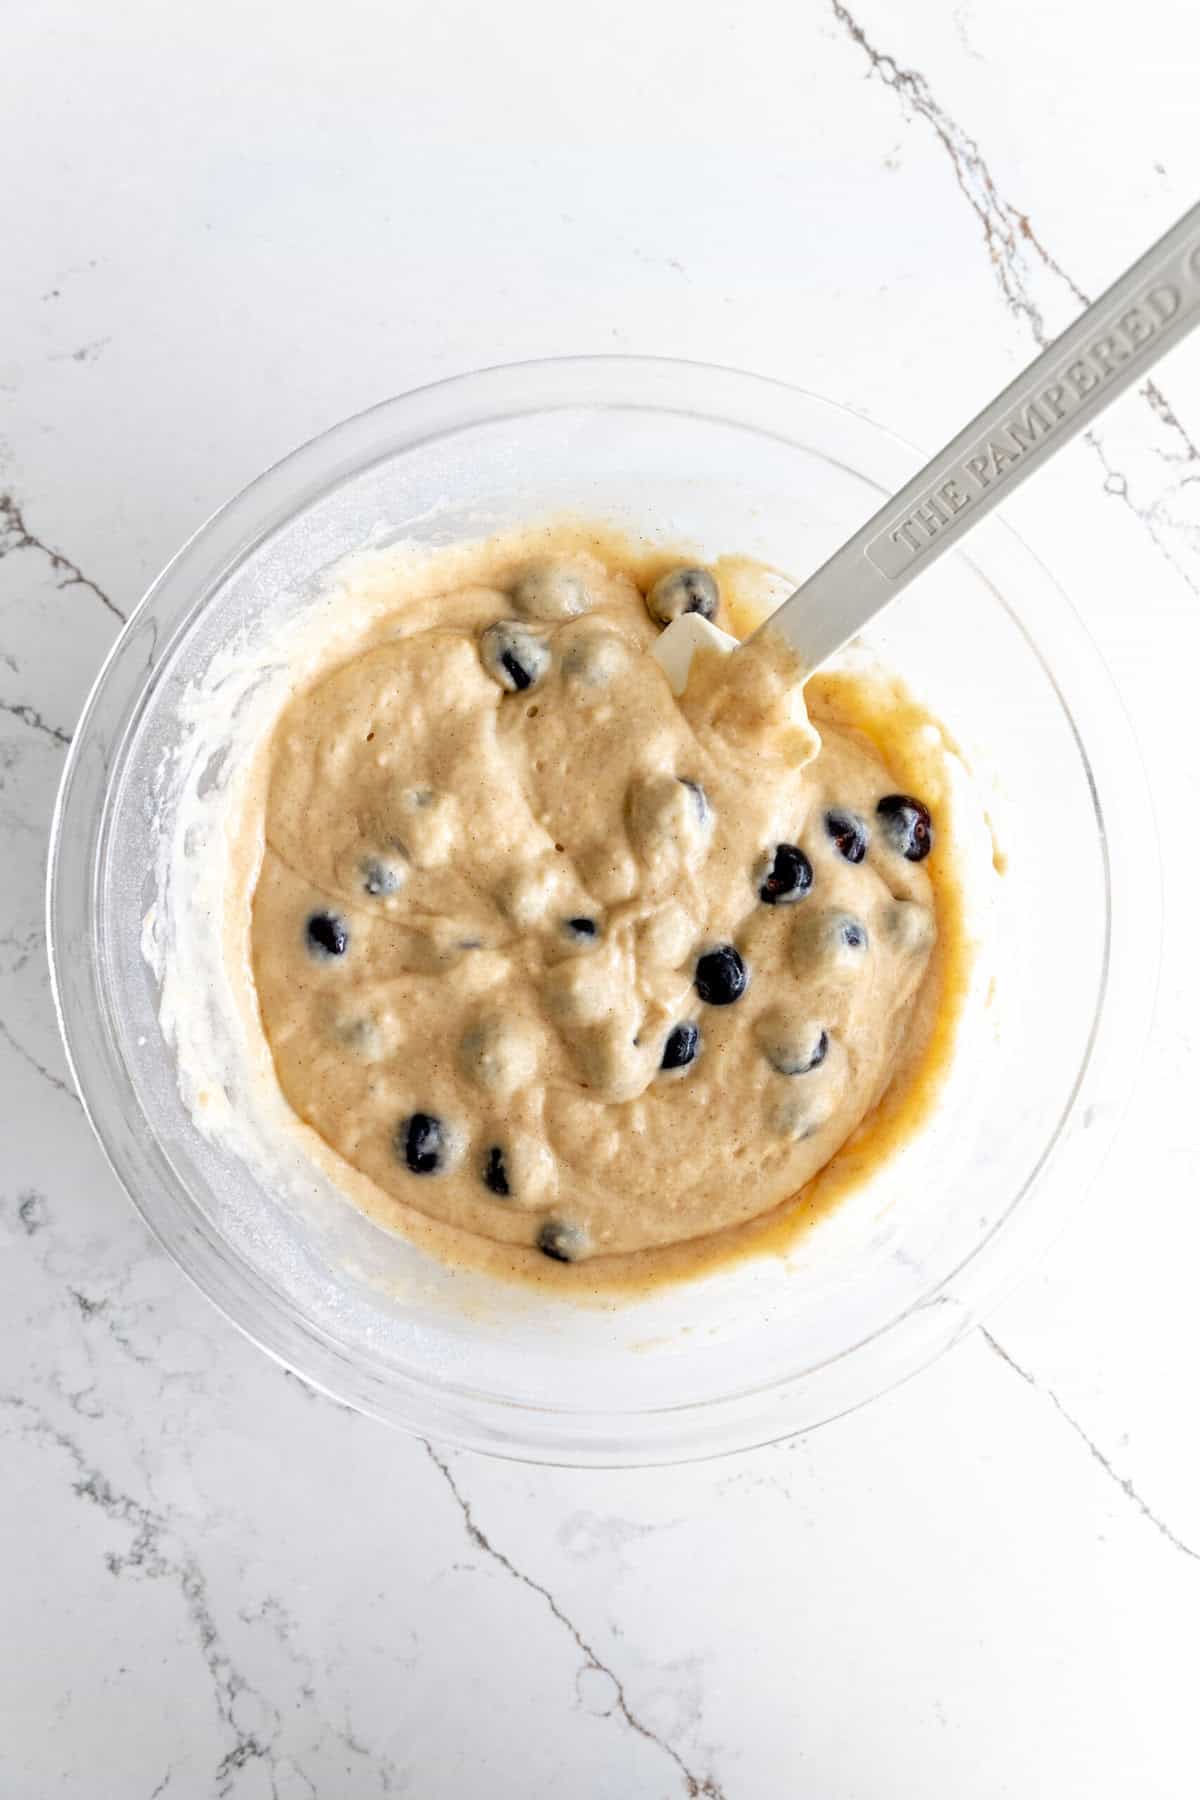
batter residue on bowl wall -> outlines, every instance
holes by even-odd
[[[949,820],[946,741],[894,682],[837,671],[800,688],[770,646],[700,665],[678,702],[650,651],[667,616],[720,603],[719,625],[742,636],[761,612],[771,579],[760,567],[732,557],[681,581],[670,558],[599,528],[561,523],[409,561],[373,555],[343,569],[329,602],[328,654],[308,661],[248,781],[228,894],[227,959],[300,1130],[357,1204],[445,1259],[589,1291],[681,1276],[754,1249],[776,1248],[911,1132],[928,1109],[950,1052],[970,959]]]

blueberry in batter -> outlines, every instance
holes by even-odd
[[[818,716],[810,729],[795,669],[757,641],[717,666],[699,657],[678,699],[651,653],[663,624],[686,613],[731,616],[716,574],[694,561],[643,569],[533,535],[479,548],[466,575],[410,595],[399,581],[393,608],[370,634],[299,687],[275,726],[261,822],[262,860],[253,901],[250,950],[259,1012],[279,1083],[294,1112],[397,1210],[421,1214],[451,1235],[493,1244],[542,1268],[711,1241],[797,1195],[872,1110],[907,1054],[939,926],[928,868],[935,823],[863,734]]]

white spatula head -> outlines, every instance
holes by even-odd
[[[685,693],[695,653],[703,646],[727,654],[738,647],[738,640],[716,627],[697,613],[685,613],[667,625],[653,646],[651,654],[664,670],[673,693],[678,697]]]

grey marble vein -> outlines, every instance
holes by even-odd
[[[22,930],[14,929],[0,932],[0,950],[12,952],[12,959],[3,972],[11,976],[20,973],[40,950],[44,942],[44,933],[39,925],[31,925]]]
[[[0,711],[14,717],[29,727],[46,735],[59,744],[65,746],[71,743],[71,734],[47,722],[36,709],[26,703],[11,703],[0,701]]]
[[[842,0],[830,0],[834,17],[869,60],[870,72],[895,93],[910,115],[926,122],[948,156],[956,182],[978,220],[987,253],[1009,311],[1026,326],[1039,350],[1045,348],[1057,333],[1047,324],[1045,306],[1034,291],[1037,277],[1049,277],[1051,298],[1073,302],[1073,309],[1089,305],[1089,293],[1067,271],[1038,236],[1028,214],[1002,196],[977,140],[955,121],[935,97],[923,75],[876,46]],[[1133,491],[1130,478],[1117,467],[1104,446],[1102,425],[1084,432],[1084,439],[1102,467],[1104,491],[1127,507],[1180,578],[1200,597],[1200,577],[1179,557],[1170,530],[1187,533],[1194,549],[1200,548],[1200,533],[1186,522],[1172,517],[1166,507],[1172,489],[1141,505]],[[1156,420],[1170,435],[1171,447],[1151,446],[1166,463],[1192,466],[1192,472],[1175,483],[1177,489],[1187,484],[1200,464],[1200,448],[1156,382],[1150,380],[1137,390]]]
[[[49,360],[54,361],[72,361],[78,363],[84,363],[95,361],[112,341],[111,336],[105,336],[92,340],[73,350],[52,355]]]
[[[114,1312],[114,1300],[119,1291],[119,1286],[112,1295],[95,1298],[84,1293],[80,1288],[68,1284],[67,1293],[78,1309],[82,1322],[86,1326],[98,1320],[113,1342],[133,1361],[144,1367],[158,1370],[164,1386],[167,1378],[159,1368],[155,1357],[138,1349],[120,1323]]]
[[[72,1492],[129,1534],[126,1548],[106,1551],[104,1562],[112,1578],[163,1581],[178,1590],[192,1638],[208,1675],[213,1706],[227,1745],[210,1769],[204,1791],[216,1800],[231,1800],[241,1771],[262,1763],[272,1795],[279,1792],[277,1777],[286,1765],[289,1777],[303,1781],[315,1797],[318,1787],[281,1744],[286,1720],[280,1707],[249,1679],[229,1648],[215,1612],[204,1568],[167,1509],[152,1505],[115,1485],[100,1467],[89,1459],[80,1442],[26,1396],[0,1391],[0,1407],[15,1421],[18,1432],[66,1456],[72,1477]],[[269,1596],[256,1610],[242,1609],[237,1616],[246,1624],[263,1623],[301,1672],[298,1701],[311,1706],[318,1696],[312,1661],[296,1649],[294,1623],[281,1602]],[[378,1754],[354,1734],[347,1719],[344,1729],[320,1720],[321,1727],[353,1754],[368,1759],[373,1785],[383,1794],[404,1792],[405,1776],[387,1756]],[[248,1699],[262,1722],[251,1728],[239,1720],[239,1703]],[[168,1766],[147,1800],[170,1791],[174,1770]]]
[[[18,1419],[20,1430],[64,1453],[75,1473],[73,1492],[130,1533],[129,1547],[121,1552],[109,1551],[104,1558],[108,1570],[116,1579],[132,1574],[149,1580],[168,1580],[178,1587],[200,1652],[210,1676],[218,1716],[234,1741],[213,1770],[212,1791],[217,1800],[228,1800],[236,1772],[250,1760],[271,1757],[271,1744],[237,1726],[233,1706],[240,1692],[254,1692],[226,1651],[210,1606],[204,1572],[189,1549],[173,1542],[168,1516],[114,1487],[97,1465],[91,1465],[79,1443],[21,1395],[0,1392],[0,1403]],[[274,1710],[260,1693],[254,1695],[266,1712]]]
[[[1032,294],[1026,260],[1031,254],[1064,282],[1081,306],[1087,299],[1038,240],[1028,216],[1002,198],[976,140],[958,124],[934,98],[924,77],[915,69],[901,65],[893,55],[877,48],[842,0],[830,0],[834,17],[869,60],[871,72],[896,93],[911,114],[924,120],[935,133],[949,157],[956,182],[977,217],[987,251],[1010,310],[1026,321],[1040,344],[1049,341],[1043,310]]]
[[[43,1065],[12,1033],[4,1022],[0,1019],[0,1035],[22,1059],[40,1076],[54,1088],[72,1100],[74,1104],[79,1105],[79,1099],[73,1088],[65,1081]]]
[[[35,550],[47,557],[55,573],[64,577],[57,585],[63,589],[78,585],[90,590],[104,607],[120,621],[125,622],[127,615],[111,598],[70,559],[28,530],[20,507],[12,494],[0,494],[0,557],[23,550]]]
[[[32,1237],[44,1229],[48,1221],[46,1200],[44,1195],[34,1189],[25,1189],[18,1195],[17,1216],[20,1227],[26,1236]]]
[[[690,1800],[726,1800],[725,1792],[712,1776],[703,1776],[690,1769],[676,1749],[648,1726],[631,1709],[622,1681],[612,1668],[602,1660],[574,1623],[558,1604],[550,1590],[520,1569],[500,1550],[494,1546],[476,1522],[470,1503],[462,1492],[448,1463],[426,1439],[422,1441],[428,1457],[441,1474],[460,1510],[468,1538],[509,1575],[542,1599],[553,1616],[570,1635],[585,1660],[585,1668],[604,1675],[614,1684],[617,1710],[628,1727],[662,1751],[676,1767],[684,1783],[684,1791]]]
[[[994,1353],[1034,1391],[1044,1395],[1084,1445],[1092,1457],[1141,1513],[1170,1544],[1190,1559],[1200,1562],[1200,1552],[1178,1536],[1148,1504],[1134,1486],[1132,1479],[1120,1475],[1110,1460],[1066,1407],[1053,1389],[1042,1385],[1034,1375],[1014,1358],[998,1341],[987,1328],[980,1326],[981,1335]]]

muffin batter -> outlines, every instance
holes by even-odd
[[[685,610],[716,614],[721,600],[709,571],[666,569],[653,584],[583,551],[513,564],[500,549],[478,584],[405,600],[352,658],[297,694],[277,722],[271,750],[250,950],[261,1020],[289,1104],[342,1158],[403,1207],[484,1239],[565,1261],[654,1250],[722,1233],[769,1212],[805,1187],[877,1103],[928,1025],[923,989],[937,933],[927,857],[936,820],[900,786],[862,731],[822,720],[819,738],[806,716],[796,673],[767,639],[727,660],[700,660],[680,701],[649,651],[666,621]]]

